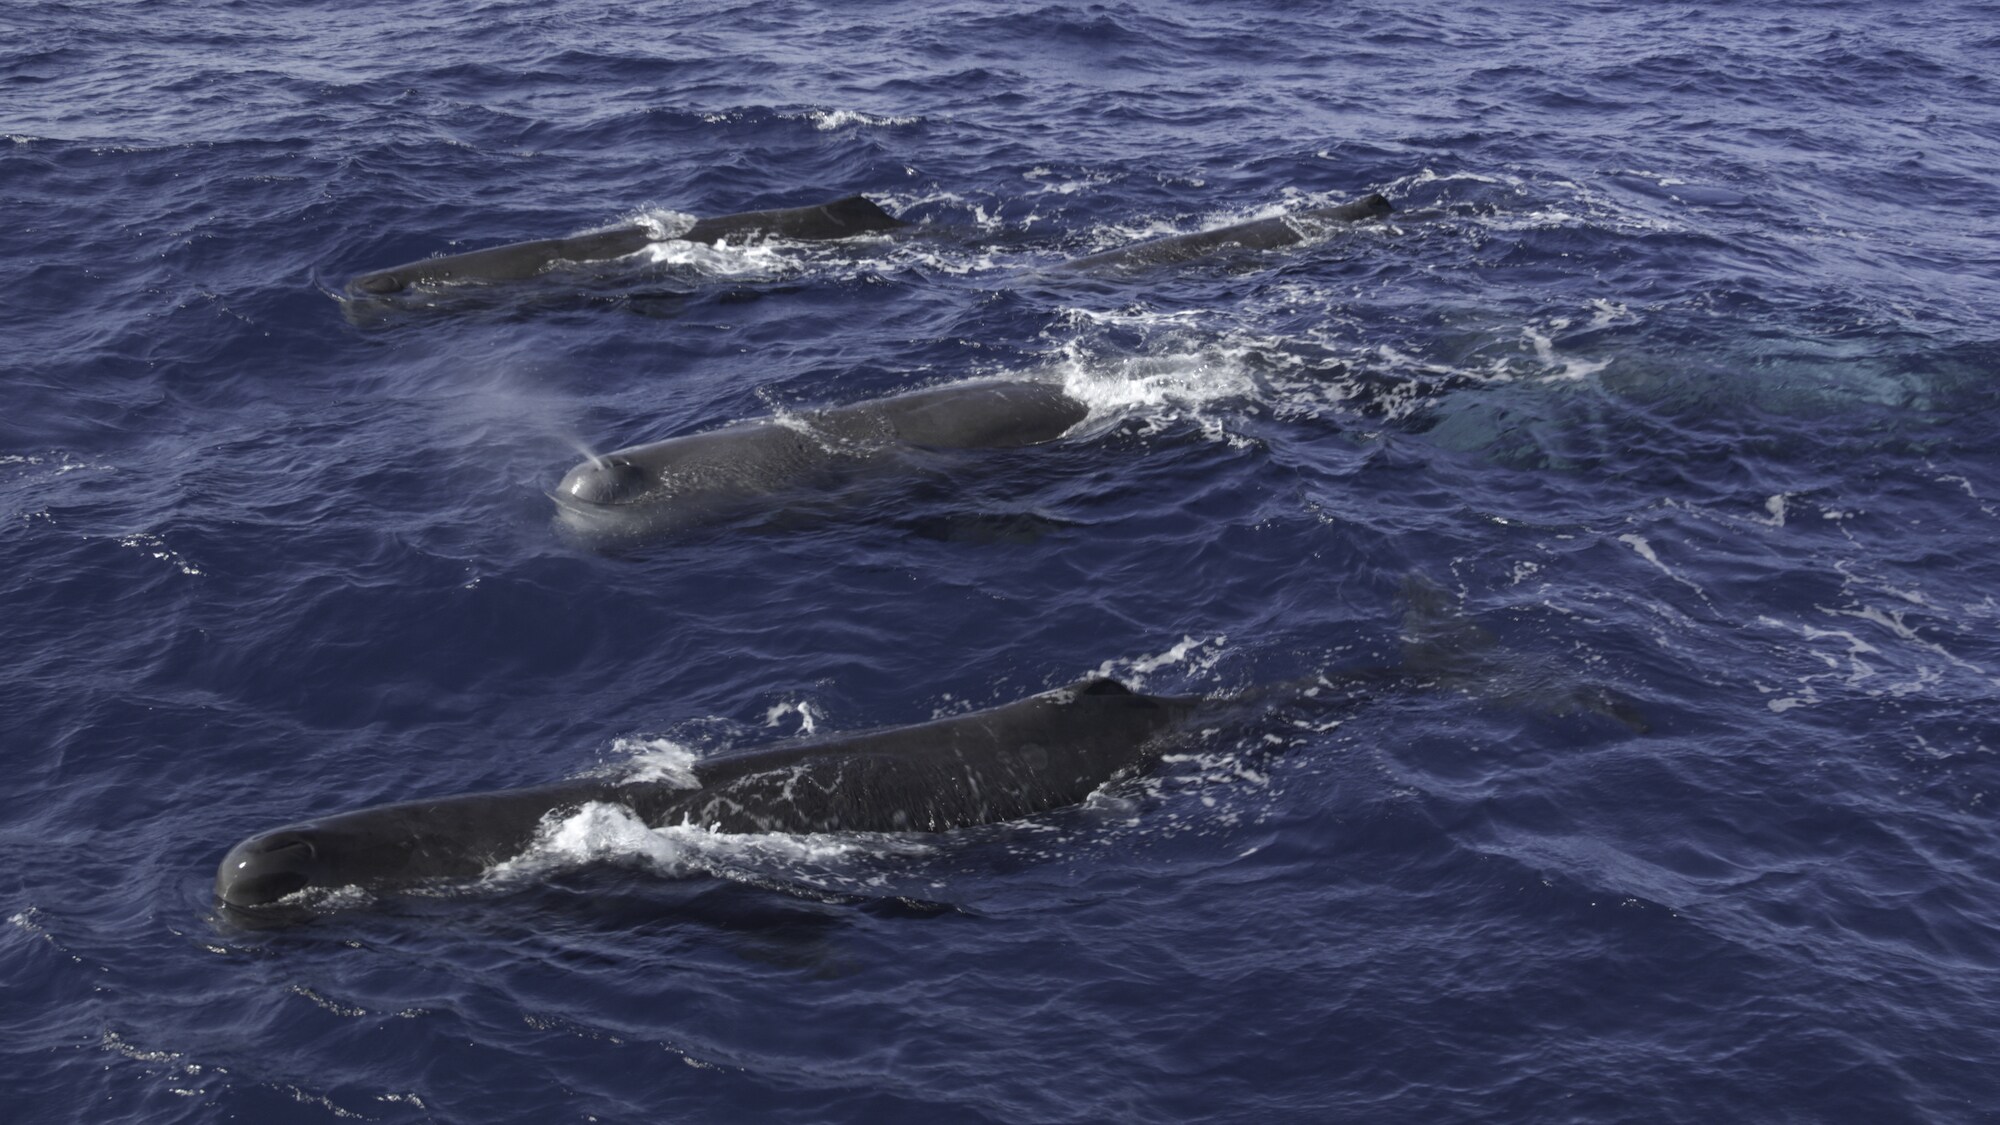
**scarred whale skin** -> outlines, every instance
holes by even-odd
[[[1017,448],[1056,440],[1086,417],[1089,409],[1053,383],[1001,380],[952,384],[779,418],[762,419],[615,451],[571,468],[552,494],[563,526],[587,538],[624,538],[670,533],[727,521],[799,500],[818,500],[874,470],[891,468],[896,458],[923,449],[967,450]]]
[[[687,824],[726,833],[931,832],[1018,819],[1081,802],[1109,780],[1148,767],[1171,742],[1167,736],[1198,708],[1198,700],[1139,694],[1110,679],[1092,679],[1001,706],[908,726],[772,744],[695,763],[693,788],[662,781],[569,780],[543,786],[445,797],[362,809],[261,833],[233,847],[219,865],[213,891],[223,907],[254,912],[300,892],[355,887],[378,892],[475,876],[527,850],[547,818],[569,815],[592,801],[622,805],[651,827]]]
[[[1109,781],[1147,771],[1166,755],[1238,722],[1285,718],[1293,706],[1341,710],[1391,690],[1447,690],[1542,715],[1596,714],[1615,720],[1637,734],[1649,730],[1640,703],[1617,689],[1517,665],[1435,585],[1414,574],[1405,581],[1401,660],[1392,667],[1366,664],[1209,697],[1177,697],[1140,694],[1109,678],[1092,678],[1000,706],[910,725],[775,743],[703,759],[680,782],[580,778],[538,786],[383,805],[341,813],[255,835],[230,850],[218,866],[213,890],[219,904],[245,925],[283,924],[311,911],[311,893],[354,886],[371,892],[407,889],[436,881],[473,878],[529,850],[544,826],[597,801],[622,806],[650,827],[689,825],[724,833],[929,832],[1021,819],[1082,802]]]
[[[446,282],[490,282],[522,280],[536,276],[557,262],[585,263],[624,257],[657,241],[650,228],[637,224],[572,237],[526,241],[453,255],[430,258],[358,275],[345,288],[350,298],[384,297],[414,287]],[[796,208],[754,211],[699,220],[676,239],[707,244],[774,237],[804,240],[827,240],[895,229],[906,225],[863,196],[853,195],[826,203]]]
[[[1112,272],[1188,261],[1233,251],[1269,249],[1298,243],[1327,232],[1335,224],[1350,224],[1385,216],[1393,210],[1386,197],[1376,193],[1352,202],[1192,233],[1149,240],[1064,262],[1060,269],[1083,272]]]

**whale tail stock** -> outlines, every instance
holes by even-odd
[[[1648,733],[1650,725],[1639,702],[1615,687],[1578,679],[1554,668],[1527,661],[1504,648],[1491,631],[1467,615],[1458,600],[1422,574],[1413,572],[1404,578],[1400,593],[1404,614],[1397,634],[1398,652],[1394,662],[1324,670],[1301,678],[1254,687],[1230,696],[1229,703],[1285,710],[1303,704],[1316,708],[1349,707],[1382,694],[1437,689],[1533,714],[1552,716],[1595,714],[1611,718],[1636,734]]]
[[[1638,702],[1615,687],[1576,679],[1558,670],[1512,660],[1489,630],[1470,619],[1444,590],[1419,573],[1406,576],[1401,590],[1406,613],[1400,635],[1403,675],[1523,711],[1555,716],[1583,713],[1604,715],[1640,735],[1651,729]]]
[[[677,237],[687,241],[710,244],[733,238],[778,237],[809,240],[830,240],[897,229],[909,225],[891,215],[863,195],[855,194],[818,205],[726,215],[701,220]]]
[[[1194,232],[1165,236],[1122,246],[1070,260],[1056,267],[1057,271],[1092,273],[1100,271],[1125,272],[1222,256],[1274,249],[1329,235],[1340,226],[1381,218],[1394,211],[1387,198],[1378,192],[1350,202]]]
[[[1345,204],[1311,210],[1307,214],[1312,217],[1338,221],[1355,222],[1373,218],[1382,218],[1393,212],[1394,208],[1387,198],[1379,192],[1374,192],[1362,198]]]

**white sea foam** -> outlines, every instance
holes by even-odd
[[[1639,556],[1672,580],[1694,591],[1704,602],[1708,602],[1708,596],[1701,586],[1677,572],[1661,559],[1650,542],[1642,535],[1635,533],[1624,533],[1617,536],[1617,541],[1623,543]]]
[[[1586,329],[1596,329],[1606,327],[1612,324],[1634,322],[1639,318],[1632,313],[1627,305],[1601,298],[1594,298],[1588,303],[1592,311],[1592,318]]]
[[[1149,676],[1163,669],[1184,664],[1190,678],[1211,670],[1224,654],[1228,639],[1226,634],[1218,634],[1209,638],[1183,637],[1181,641],[1160,653],[1135,657],[1107,659],[1094,671],[1093,676],[1115,679],[1137,690],[1142,690]]]
[[[933,188],[921,191],[872,192],[870,196],[890,212],[910,222],[910,213],[919,207],[942,208],[965,215],[941,221],[939,225],[955,232],[968,225],[978,233],[990,235],[1026,230],[1053,220],[1061,212],[1045,213],[1037,207],[1026,214],[1003,214],[1003,205],[953,191]],[[1022,264],[1015,255],[971,248],[958,239],[943,239],[935,241],[903,240],[891,243],[887,257],[893,262],[913,261],[932,271],[959,275],[983,270],[1016,269]],[[1010,198],[1005,203],[1018,205],[1019,200]]]
[[[764,726],[769,727],[777,726],[786,716],[794,713],[799,716],[800,724],[799,735],[810,735],[816,732],[816,718],[808,702],[800,701],[795,703],[789,702],[777,704],[767,711]]]
[[[1546,367],[1552,368],[1547,377],[1560,380],[1581,380],[1600,372],[1609,366],[1609,360],[1585,360],[1574,357],[1557,355],[1552,333],[1566,329],[1570,323],[1567,318],[1555,318],[1549,322],[1549,332],[1538,331],[1534,326],[1523,326],[1523,336],[1530,344],[1538,361]]]
[[[1098,325],[1119,320],[1168,337],[1155,348],[1139,354],[1108,355],[1083,333],[1059,344],[1049,371],[1068,394],[1092,410],[1086,429],[1105,427],[1135,416],[1158,428],[1180,419],[1194,420],[1213,438],[1229,440],[1228,429],[1211,408],[1222,401],[1254,399],[1258,389],[1245,361],[1257,349],[1254,343],[1238,339],[1205,344],[1187,338],[1201,334],[1172,331],[1195,322],[1195,314],[1104,313],[1078,309],[1064,313],[1073,324]]]
[[[1652,180],[1660,187],[1682,186],[1688,182],[1684,179],[1663,173],[1639,169],[1622,169],[1617,174]]]
[[[653,239],[658,240],[678,238],[695,224],[697,217],[689,213],[662,207],[647,207],[626,216],[627,223],[644,227]]]
[[[792,276],[804,272],[806,265],[797,254],[787,252],[790,245],[782,241],[752,240],[740,243],[722,242],[712,244],[689,241],[679,237],[691,224],[671,225],[677,213],[667,212],[654,229],[665,233],[636,253],[649,264],[673,267],[703,276],[769,280]]]
[[[1944,641],[1931,638],[1905,618],[1911,611],[1942,617],[1945,613],[1920,591],[1895,589],[1857,577],[1846,564],[1835,565],[1844,578],[1843,594],[1853,601],[1847,605],[1815,607],[1824,617],[1857,619],[1874,631],[1758,616],[1753,624],[1797,638],[1789,648],[1797,658],[1816,662],[1822,670],[1798,675],[1790,689],[1758,684],[1759,691],[1778,696],[1765,705],[1777,714],[1821,702],[1823,687],[1837,687],[1841,693],[1881,697],[1902,697],[1935,692],[1954,674],[1969,675],[1979,681],[1978,691],[1990,691],[2000,680],[1981,665],[1958,655]],[[1915,608],[1887,608],[1861,600],[1884,592]],[[1996,606],[1983,604],[1962,607],[1976,617],[1991,617]],[[1983,629],[1983,623],[1957,622],[1960,630]]]
[[[1937,642],[1924,637],[1904,621],[1906,610],[1863,605],[1857,608],[1822,608],[1822,612],[1836,615],[1854,617],[1875,625],[1916,648],[1932,653],[1959,668],[1984,677],[1987,671],[1979,665],[1959,657]]]
[[[681,788],[697,788],[700,783],[694,771],[698,756],[691,748],[667,738],[659,737],[623,737],[613,740],[612,752],[623,757],[625,761],[620,773],[623,778],[634,782],[662,782]]]
[[[1035,184],[1037,194],[1072,195],[1084,190],[1114,182],[1120,177],[1116,174],[1099,172],[1086,173],[1080,177],[1060,177],[1051,169],[1039,166],[1023,174],[1023,178]]]
[[[825,132],[851,126],[888,127],[906,126],[919,123],[923,118],[915,116],[872,115],[856,111],[844,110],[812,110],[802,115],[804,119],[812,122],[815,128]]]
[[[524,854],[496,865],[490,875],[499,879],[556,869],[564,869],[609,859],[642,858],[671,873],[683,863],[682,849],[671,839],[647,827],[631,810],[621,805],[592,801],[566,817],[547,817],[534,844]]]
[[[154,534],[141,532],[118,538],[119,545],[139,551],[167,564],[185,575],[199,576],[204,573],[176,551],[167,546],[163,538]]]
[[[113,472],[113,466],[100,462],[80,460],[66,451],[56,450],[46,455],[26,454],[16,454],[0,456],[0,468],[21,467],[18,477],[26,478],[59,476],[80,471]]]
[[[909,857],[925,853],[932,846],[922,837],[861,833],[723,833],[695,823],[650,827],[623,805],[593,801],[567,816],[546,818],[533,844],[522,855],[495,865],[487,874],[487,882],[502,884],[605,862],[641,863],[667,876],[711,875],[730,878],[779,878],[809,882],[843,882],[843,870],[857,860],[884,855]]]
[[[966,275],[1017,267],[1015,258],[993,251],[970,249],[954,240],[895,238],[891,234],[861,235],[832,242],[753,237],[745,240],[698,244],[681,238],[697,220],[688,213],[655,207],[630,216],[627,221],[645,226],[655,240],[635,253],[643,263],[703,278],[769,282],[808,276],[833,281],[918,269],[931,274]],[[874,195],[889,212],[900,214],[925,203],[958,204],[974,216],[974,225],[985,232],[1004,229],[1009,223],[952,193]]]

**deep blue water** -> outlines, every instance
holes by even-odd
[[[9,1121],[2000,1121],[2000,719],[2000,441],[2000,8],[1983,3],[1117,5],[700,3],[66,2],[11,4],[0,16],[0,639],[0,917],[0,1102]],[[256,830],[369,803],[645,768],[774,739],[922,720],[1106,672],[1153,691],[1218,694],[1396,657],[1411,585],[1427,579],[1457,604],[1481,674],[1205,732],[1197,749],[1057,815],[933,837],[731,838],[580,816],[512,868],[442,894],[361,903],[290,930],[244,931],[214,916],[208,890],[221,852]],[[547,491],[580,454],[781,411],[996,375],[1062,381],[1093,414],[1055,446],[961,457],[812,518],[598,555],[553,533]],[[356,271],[518,239],[820,200],[865,191],[920,230],[863,244],[668,251],[617,276],[561,277],[368,312],[329,295]],[[1122,242],[1354,198],[1388,194],[1393,221],[1287,250],[1096,280],[1047,267]],[[1648,733],[1564,703],[1586,684],[1638,700]]]

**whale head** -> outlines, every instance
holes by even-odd
[[[234,846],[219,863],[214,884],[215,899],[233,919],[282,919],[314,912],[322,895],[349,887],[369,892],[393,891],[438,879],[477,876],[498,855],[510,854],[525,845],[541,807],[500,810],[484,819],[478,800],[381,806],[263,832]]]
[[[351,888],[367,894],[402,891],[438,882],[474,878],[529,848],[548,814],[567,815],[591,800],[632,800],[633,789],[591,777],[520,789],[465,794],[362,808],[266,831],[237,844],[221,860],[213,887],[216,899],[233,921],[257,924],[311,914],[325,905],[325,894]]]
[[[251,915],[279,913],[308,906],[316,895],[351,887],[374,891],[406,887],[438,877],[476,875],[487,863],[480,844],[490,841],[476,830],[476,810],[457,809],[451,801],[420,804],[380,806],[266,831],[235,845],[219,863],[214,886],[215,899],[224,907]],[[499,834],[516,844],[525,831],[510,821]]]
[[[601,505],[614,505],[626,503],[638,498],[647,490],[649,482],[645,471],[629,459],[614,455],[583,462],[569,471],[559,484],[555,494],[558,500]]]
[[[214,890],[217,899],[227,906],[242,909],[264,908],[302,890],[340,885],[329,881],[336,858],[311,829],[289,827],[244,840],[229,852],[218,867]]]

